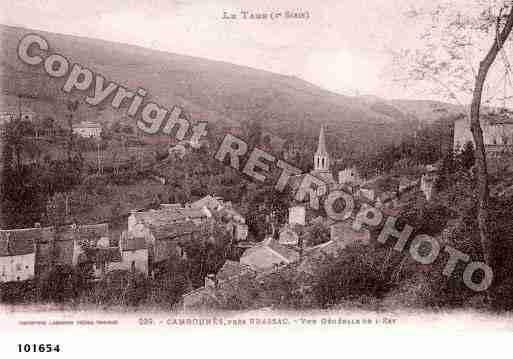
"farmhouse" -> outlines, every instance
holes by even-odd
[[[141,241],[138,250],[143,250],[142,243],[144,242],[147,248],[149,264],[150,267],[170,259],[186,258],[186,254],[181,244],[184,241],[192,240],[199,237],[205,238],[212,232],[212,215],[210,211],[204,207],[202,209],[177,207],[141,212],[133,212],[128,219],[128,231],[121,236],[133,240]],[[144,255],[139,252],[130,255],[134,256]]]

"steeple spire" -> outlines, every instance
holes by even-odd
[[[325,172],[329,171],[329,155],[326,148],[325,138],[324,131],[324,126],[321,126],[319,137],[317,150],[314,156],[314,170],[317,171]]]

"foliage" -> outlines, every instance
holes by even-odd
[[[387,283],[380,275],[380,257],[376,255],[378,253],[371,252],[368,247],[362,246],[350,246],[337,256],[328,256],[316,270],[316,279],[313,291],[318,304],[322,308],[328,308],[338,303],[344,299],[352,298],[360,296],[367,296],[380,297],[387,291]]]
[[[314,246],[330,241],[330,231],[328,227],[324,224],[319,221],[307,227],[306,226],[305,240],[307,246]]]
[[[474,148],[473,144],[469,140],[465,145],[463,149],[460,154],[459,153],[457,157],[458,165],[462,168],[466,170],[468,170],[474,165],[475,161]]]
[[[216,273],[230,256],[232,243],[230,235],[222,228],[216,226],[213,235],[207,239],[189,241],[185,241],[181,244],[187,254],[188,264],[188,276],[195,287],[202,285],[205,277],[209,274]]]
[[[146,278],[140,273],[117,270],[108,273],[94,288],[92,299],[95,304],[106,306],[113,305],[128,305],[135,306],[141,303],[146,299],[149,292],[149,284]]]
[[[191,289],[191,284],[188,276],[187,265],[185,261],[177,261],[171,259],[158,265],[154,279],[152,280],[151,301],[168,307],[172,306],[180,300],[182,295],[187,291]]]

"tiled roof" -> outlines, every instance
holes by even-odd
[[[204,207],[205,207],[211,210],[219,210],[224,207],[224,203],[220,198],[210,195],[208,195],[196,201],[191,203],[191,208],[200,209]]]
[[[182,209],[183,207],[181,203],[168,203],[164,204],[160,204],[159,207],[160,210],[175,210]]]
[[[0,255],[15,255],[5,253],[26,254],[34,250],[34,243],[47,243],[55,239],[58,240],[97,240],[103,237],[107,237],[109,233],[109,228],[108,224],[93,224],[91,225],[82,225],[75,227],[71,225],[61,227],[56,231],[54,227],[39,227],[22,229],[4,230],[0,230],[0,242],[5,242],[0,244]]]
[[[170,209],[152,210],[142,212],[136,212],[133,214],[138,221],[143,221],[149,224],[159,225],[160,224],[168,224],[174,222],[181,222],[189,220],[197,219],[201,219],[208,218],[209,214],[203,209],[191,208],[187,208],[175,209],[174,208]]]
[[[245,257],[251,257],[252,266],[257,269],[263,269],[268,268],[274,264],[287,263],[293,262],[299,259],[299,253],[295,250],[284,245],[279,244],[274,240],[248,248],[244,253],[241,260]]]
[[[289,183],[291,189],[298,190],[302,183],[305,178],[305,176],[309,175],[313,177],[322,182],[318,187],[324,187],[322,191],[327,192],[337,184],[331,172],[322,172],[313,170],[312,172],[295,175],[291,175],[288,183]]]
[[[84,225],[78,226],[78,231],[79,239],[96,240],[102,237],[109,237],[109,226],[106,222],[102,224]]]
[[[98,240],[102,237],[109,237],[109,227],[108,223],[102,223],[100,224],[78,225],[71,225],[60,227],[57,233],[57,240],[70,240],[75,239],[81,241],[94,241]]]
[[[32,229],[6,230],[0,231],[0,256],[9,256],[30,254],[35,252],[34,242],[41,236],[41,232],[39,228],[34,228]]]
[[[294,249],[278,243],[277,241],[271,241],[268,246],[275,252],[284,257],[291,262],[295,261],[299,256],[298,251]]]
[[[227,260],[218,272],[216,276],[216,280],[223,281],[228,280],[234,277],[249,273],[254,271],[249,266],[242,264],[238,262]]]
[[[191,221],[176,223],[152,224],[148,225],[150,230],[155,239],[164,239],[177,237],[189,233],[193,233],[202,232],[206,231],[207,226],[203,225],[197,225]]]

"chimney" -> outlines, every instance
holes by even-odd
[[[41,224],[38,222],[37,221],[34,225],[34,228],[41,228]]]

